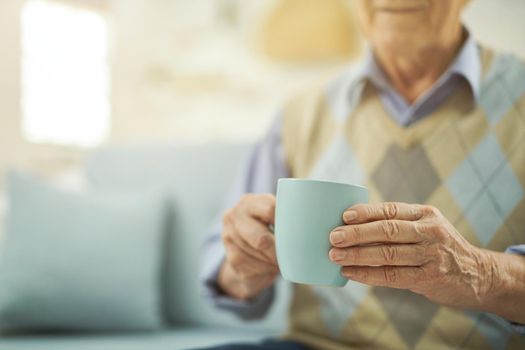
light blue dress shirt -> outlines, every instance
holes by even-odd
[[[452,64],[433,86],[412,104],[408,103],[392,86],[376,61],[372,52],[368,53],[363,61],[356,69],[357,73],[348,84],[349,89],[358,85],[357,82],[367,80],[377,88],[380,98],[386,110],[395,121],[404,126],[414,123],[430,114],[437,108],[462,84],[468,84],[472,92],[473,98],[478,102],[481,79],[481,62],[479,48],[473,38],[469,35]],[[224,208],[232,207],[244,193],[275,193],[278,178],[290,176],[285,160],[281,137],[282,118],[278,115],[265,137],[257,144],[243,164]],[[235,300],[221,293],[216,284],[218,272],[226,254],[220,238],[221,228],[220,220],[217,220],[203,246],[203,265],[202,275],[206,296],[217,307],[231,311],[244,319],[255,319],[264,316],[272,302],[275,288],[270,287],[253,300],[247,301]],[[525,255],[525,244],[507,248],[508,253]],[[516,330],[525,335],[525,326],[516,325]],[[348,96],[353,95],[348,91]]]

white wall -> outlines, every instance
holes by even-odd
[[[464,14],[465,22],[479,41],[496,49],[512,52],[520,56],[525,59],[525,0],[473,0]]]
[[[113,61],[112,85],[113,107],[112,142],[143,141],[155,141],[193,143],[214,140],[252,140],[260,136],[274,115],[281,99],[303,81],[334,67],[325,66],[298,70],[266,62],[249,48],[250,43],[241,27],[229,27],[217,19],[216,6],[221,1],[195,0],[190,3],[185,0],[157,1],[136,0],[131,7],[128,0],[113,0],[112,8],[115,31],[117,35]],[[242,7],[259,7],[270,1],[264,0],[242,0]]]
[[[21,147],[20,128],[20,119],[21,115],[20,104],[20,21],[19,15],[22,1],[12,0],[4,0],[0,2],[0,173],[2,175],[8,163],[13,162],[17,157]],[[3,181],[0,176],[0,188]]]

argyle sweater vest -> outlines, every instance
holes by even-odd
[[[474,245],[497,251],[504,251],[508,246],[525,243],[525,65],[512,56],[493,54],[490,50],[481,49],[482,75],[480,95],[477,103],[467,83],[461,86],[432,114],[407,127],[400,126],[386,113],[373,85],[363,82],[358,89],[358,99],[348,95],[348,108],[341,108],[332,96],[338,88],[331,85],[305,92],[288,103],[283,114],[283,142],[287,163],[293,177],[322,179],[363,185],[369,188],[371,202],[395,201],[433,205],[438,208],[467,240]],[[357,349],[525,349],[525,336],[515,333],[509,323],[492,314],[460,310],[438,305],[421,296],[406,290],[373,287],[351,281],[343,288],[320,287],[295,284],[293,288],[289,328],[284,338],[297,340],[321,350]]]

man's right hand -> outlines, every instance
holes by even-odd
[[[219,272],[218,281],[219,287],[228,295],[235,298],[245,300],[255,297],[262,291],[272,285],[279,271],[276,257],[274,236],[268,226],[274,224],[275,208],[275,196],[271,194],[245,194],[236,205],[224,214],[222,239],[226,250],[226,258]]]

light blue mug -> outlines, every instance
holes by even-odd
[[[336,286],[343,287],[347,281],[340,273],[340,266],[329,260],[328,253],[331,247],[329,240],[329,233],[335,228],[343,224],[342,215],[346,209],[356,204],[368,202],[368,191],[365,187],[340,183],[314,180],[284,178],[278,180],[275,220],[275,229],[276,248],[278,264],[283,278],[291,282],[316,285]]]

